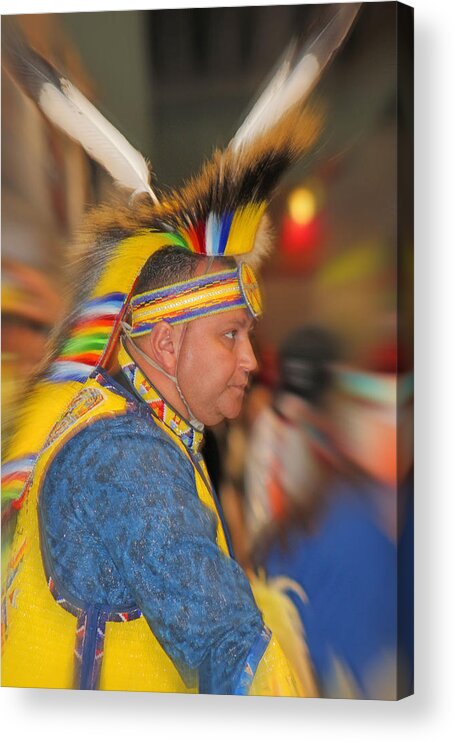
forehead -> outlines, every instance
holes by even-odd
[[[249,332],[255,325],[255,321],[247,310],[242,308],[226,311],[200,318],[189,323],[194,329],[202,332],[212,330],[221,330],[233,328],[245,329]]]

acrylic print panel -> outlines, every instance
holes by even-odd
[[[412,228],[412,9],[399,3],[380,3],[249,7],[27,15],[5,18],[3,25],[3,285],[2,682],[5,686],[338,698],[397,699],[413,693]]]

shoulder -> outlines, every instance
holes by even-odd
[[[86,481],[90,481],[94,476],[98,480],[104,476],[112,481],[117,477],[127,476],[141,480],[147,477],[166,479],[168,473],[186,480],[193,480],[193,469],[191,463],[173,440],[155,424],[152,418],[148,419],[134,414],[111,415],[95,420],[66,441],[58,451],[50,464],[46,479],[69,480],[83,476]]]

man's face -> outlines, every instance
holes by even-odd
[[[177,373],[180,387],[193,414],[205,425],[214,425],[226,418],[231,419],[237,417],[240,412],[249,375],[258,365],[251,345],[250,336],[254,323],[247,311],[242,308],[198,319],[188,323],[184,330],[184,336],[180,349]]]

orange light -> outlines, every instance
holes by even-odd
[[[307,188],[300,187],[291,192],[288,199],[288,207],[291,218],[297,224],[303,226],[311,222],[316,213],[316,198],[312,191]]]

